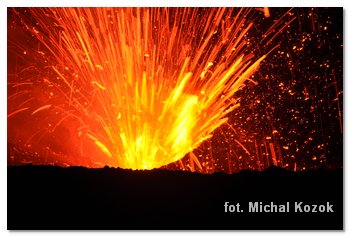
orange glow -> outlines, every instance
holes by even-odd
[[[54,92],[43,104],[26,104],[19,108],[9,107],[8,118],[17,116],[24,111],[29,110],[33,119],[38,115],[44,113],[55,118],[52,131],[66,121],[73,130],[75,145],[89,141],[93,144],[94,148],[86,146],[80,148],[87,156],[91,150],[98,150],[106,159],[105,164],[124,168],[141,169],[150,169],[163,166],[179,160],[190,152],[191,162],[201,165],[191,152],[212,135],[213,131],[226,122],[228,113],[240,106],[234,94],[252,80],[251,75],[255,72],[266,55],[259,58],[246,50],[246,35],[254,25],[245,18],[253,9],[213,8],[208,9],[192,8],[110,8],[28,8],[40,27],[34,28],[23,18],[23,22],[39,42],[50,64],[46,69],[52,73],[45,81],[47,88],[55,88]],[[51,116],[50,110],[61,111]],[[264,8],[265,15],[270,12]]]

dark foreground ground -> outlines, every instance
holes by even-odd
[[[148,171],[134,171],[108,168],[98,169],[90,169],[77,167],[67,168],[62,168],[50,166],[22,166],[8,168],[8,229],[13,230],[25,229],[29,230],[34,229],[230,229],[239,230],[268,229],[343,229],[343,169],[329,171],[323,170],[296,173],[273,167],[263,172],[244,171],[232,175],[220,174],[204,175],[196,173],[158,170]],[[283,213],[257,213],[249,212],[249,202],[257,202],[281,204],[290,203],[290,211]],[[330,203],[334,212],[302,213],[294,212],[294,202],[301,202],[320,205]],[[240,203],[242,212],[225,213],[225,202],[232,204]]]

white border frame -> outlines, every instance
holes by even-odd
[[[348,135],[348,124],[350,120],[346,113],[349,109],[350,103],[348,93],[350,90],[350,83],[346,81],[346,77],[347,71],[350,67],[348,58],[349,54],[349,40],[348,33],[350,29],[349,18],[347,14],[350,8],[350,0],[248,0],[178,0],[174,1],[158,0],[134,0],[128,1],[124,0],[60,0],[56,1],[50,0],[3,0],[0,4],[0,55],[1,59],[0,64],[0,71],[1,75],[0,84],[0,145],[1,152],[0,173],[0,236],[11,235],[18,235],[26,234],[34,236],[51,235],[57,235],[72,236],[77,234],[77,232],[11,232],[7,231],[7,157],[6,153],[7,145],[7,7],[52,6],[61,6],[70,7],[77,6],[81,7],[112,6],[118,7],[127,6],[170,6],[174,7],[193,6],[214,7],[227,6],[238,7],[242,6],[247,7],[264,7],[262,6],[274,7],[344,7],[344,89],[343,87],[344,94],[344,155],[345,193],[344,200],[346,201],[349,197],[349,169],[348,152],[345,148],[350,146],[350,141]],[[257,234],[260,236],[281,236],[280,232],[251,232],[222,232],[224,231],[216,232],[210,231],[202,232],[165,232],[170,236],[177,235],[193,236],[194,234],[199,236],[216,235],[226,236],[239,235],[249,236]],[[284,232],[282,235],[319,236],[339,234],[343,235],[346,232],[331,232],[325,231],[309,232]],[[78,233],[81,235],[95,236],[106,235],[131,235],[140,234],[140,232],[101,232],[87,231]],[[349,226],[349,204],[345,202],[345,231]],[[142,236],[164,236],[163,232],[142,232]]]

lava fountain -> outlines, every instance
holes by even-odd
[[[67,149],[58,149],[58,152],[73,156],[72,150],[76,149],[80,157],[100,157],[100,163],[117,167],[137,169],[149,169],[159,167],[179,160],[199,146],[203,141],[211,137],[214,130],[226,122],[228,113],[240,106],[234,94],[251,81],[251,75],[255,72],[266,55],[258,57],[251,51],[247,52],[247,36],[253,25],[251,18],[256,9],[218,8],[32,8],[20,9],[12,8],[10,14],[30,36],[29,40],[21,39],[9,40],[9,44],[22,59],[23,63],[14,70],[14,76],[8,79],[8,123],[19,123],[18,118],[27,121],[25,125],[27,132],[9,133],[9,139],[22,138],[24,146],[34,146],[35,141],[46,140],[37,144],[52,151],[56,140],[68,143]],[[68,129],[68,133],[62,132],[62,125]],[[193,154],[191,157],[201,166]],[[83,160],[78,165],[87,164]]]

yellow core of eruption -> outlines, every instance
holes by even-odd
[[[138,95],[139,90],[132,91],[138,96],[131,96],[135,99],[133,106],[126,104],[124,108],[118,108],[122,111],[128,111],[127,113],[123,112],[117,117],[116,122],[120,128],[125,128],[118,134],[112,133],[108,127],[105,127],[106,133],[110,136],[109,140],[114,141],[121,141],[122,145],[119,149],[123,158],[118,166],[136,169],[149,169],[162,166],[180,159],[187,153],[193,150],[192,132],[195,128],[199,113],[199,107],[198,96],[184,93],[183,91],[187,82],[191,79],[192,73],[187,73],[169,93],[165,101],[157,100],[149,103],[148,98],[152,98],[153,94],[146,87],[141,90],[142,95]],[[98,148],[107,156],[112,157],[112,155],[108,148],[99,141],[95,141]],[[131,113],[130,108],[134,108]]]

